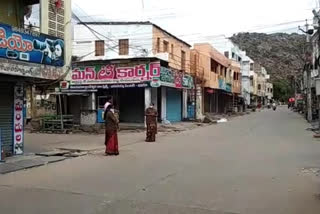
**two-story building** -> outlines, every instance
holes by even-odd
[[[32,0],[2,0],[0,3],[0,98],[0,142],[3,153],[7,156],[24,154],[24,124],[26,108],[26,89],[40,85],[48,87],[56,82],[69,68],[71,60],[71,47],[69,46],[71,42],[71,0],[50,0],[46,1]],[[39,26],[32,26],[28,20],[33,13],[38,13],[38,18]]]
[[[267,100],[270,104],[273,99],[273,84],[269,82],[267,82],[266,85],[266,94]]]
[[[155,24],[148,22],[89,22],[85,23],[81,22],[74,26],[74,35],[73,54],[77,60],[73,64],[72,72],[66,78],[66,87],[62,91],[66,93],[73,92],[74,96],[68,96],[68,113],[73,114],[77,122],[82,125],[92,125],[103,121],[101,117],[106,97],[111,95],[115,107],[120,111],[120,122],[137,123],[144,123],[144,109],[153,101],[159,112],[159,121],[177,122],[187,117],[188,92],[193,86],[193,80],[190,75],[190,45]]]
[[[253,69],[254,61],[249,57],[245,55],[242,60],[241,71],[242,91],[242,95],[244,99],[246,107],[247,106],[251,105],[251,83],[253,83]]]
[[[199,120],[204,113],[212,113],[221,114],[226,113],[229,111],[233,111],[233,93],[240,94],[240,66],[237,62],[230,60],[208,43],[200,43],[198,44],[194,44],[194,48],[191,52],[191,63],[192,73],[196,73],[197,85],[197,116]]]
[[[266,69],[262,66],[256,63],[255,64],[254,68],[256,75],[257,73],[257,102],[262,106],[267,104],[267,94],[266,96],[267,90],[267,82],[270,78],[270,77],[267,73]]]

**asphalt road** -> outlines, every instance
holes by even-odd
[[[143,213],[158,214],[162,213],[209,214],[316,214],[320,213],[320,179],[317,175],[320,167],[320,141],[312,138],[312,133],[305,130],[308,126],[302,117],[284,108],[280,108],[275,111],[267,110],[236,118],[226,123],[204,127],[181,133],[158,138],[157,143],[138,143],[122,146],[118,157],[104,157],[103,151],[87,156],[24,171],[0,176],[0,213],[49,214],[63,213],[88,214],[101,213],[122,214]]]

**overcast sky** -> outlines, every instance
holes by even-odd
[[[182,38],[187,41],[192,42],[200,37],[208,39],[218,39],[221,34],[228,36],[234,33],[246,31],[253,31],[270,33],[278,31],[289,32],[297,32],[297,26],[306,24],[301,20],[312,19],[312,8],[319,8],[319,0],[143,0],[73,0],[73,8],[76,13],[83,21],[95,21],[104,20],[115,21],[119,20],[124,21],[144,21],[149,20],[159,25],[168,31]],[[85,17],[88,15],[92,17]]]

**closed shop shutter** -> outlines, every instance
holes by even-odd
[[[2,146],[6,154],[7,153],[12,153],[13,149],[13,136],[12,138],[13,132],[13,86],[9,84],[4,83],[0,83],[0,101],[1,99],[0,106],[0,122],[1,136]]]
[[[118,100],[116,97],[114,100],[114,105],[119,106],[120,114],[120,122],[133,123],[143,123],[144,121],[144,113],[145,109],[144,104],[145,100],[144,99],[144,88],[130,88],[128,89],[119,89],[118,94]]]
[[[166,100],[167,98],[166,105],[166,116],[168,121],[173,122],[178,122],[182,120],[182,91],[175,89],[171,88],[167,88],[166,93]]]

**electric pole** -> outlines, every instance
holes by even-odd
[[[306,49],[305,53],[306,59],[306,64],[307,82],[307,118],[308,122],[311,122],[312,120],[312,108],[311,89],[311,68],[310,64],[311,48],[310,40],[309,25],[307,21],[306,19],[306,26],[305,24],[306,29],[304,30],[300,28],[298,28],[306,34]]]
[[[314,65],[318,70],[318,73],[317,78],[320,78],[320,67],[319,63],[320,49],[319,51],[320,45],[320,36],[319,32],[320,24],[320,12],[318,12],[315,10],[313,10],[314,17],[316,20],[317,21],[317,25],[315,26],[316,30],[316,34],[317,44],[316,48],[313,50],[316,56],[315,58],[316,58]],[[317,97],[318,119],[319,121],[319,131],[320,129],[320,99],[319,94]],[[318,91],[317,93],[318,94]]]

